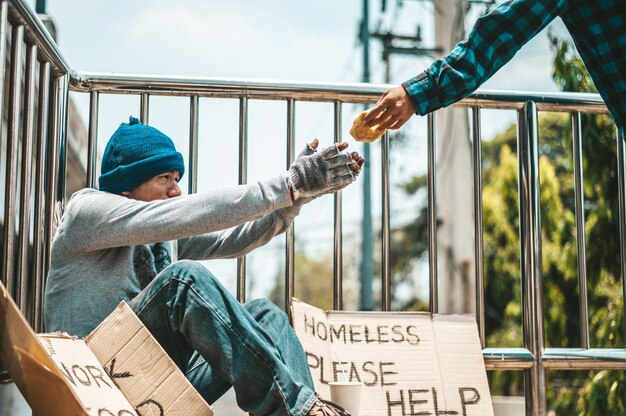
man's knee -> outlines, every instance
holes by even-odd
[[[175,272],[181,273],[187,273],[195,275],[211,274],[209,270],[200,263],[196,261],[190,260],[180,260],[167,267],[170,268]]]
[[[280,308],[266,298],[259,298],[247,302],[243,305],[253,317],[259,322],[269,322],[273,323],[282,322],[288,323],[288,317]]]
[[[213,286],[219,283],[217,279],[207,268],[197,261],[187,260],[180,260],[167,267],[161,274],[165,274],[167,279],[175,279],[184,282],[188,284],[197,285]]]

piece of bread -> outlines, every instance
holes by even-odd
[[[386,129],[378,129],[378,126],[370,127],[366,126],[363,121],[364,116],[367,114],[367,111],[363,111],[356,117],[350,130],[351,136],[356,140],[362,142],[373,142],[378,138],[385,133]]]

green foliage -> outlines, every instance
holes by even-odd
[[[504,346],[517,347],[521,346],[521,339],[511,339],[510,335],[521,332],[513,329],[509,320],[519,326],[521,322],[521,309],[518,302],[521,297],[520,284],[518,218],[518,211],[510,207],[517,207],[517,163],[516,158],[508,144],[503,144],[499,156],[499,164],[495,164],[483,170],[483,229],[485,292],[485,321],[487,335],[494,333],[498,340],[498,344],[492,344],[493,340],[487,339],[487,346]],[[498,145],[503,142],[497,139],[492,143]],[[505,329],[508,334],[498,332]]]
[[[333,309],[333,265],[332,258],[325,257],[313,258],[306,256],[303,251],[299,250],[295,253],[294,261],[297,268],[296,279],[294,287],[294,295],[301,300],[322,309],[327,310]],[[283,276],[277,276],[277,283],[268,296],[271,301],[278,305],[284,305],[284,280]]]
[[[577,413],[582,416],[611,415],[622,415],[626,414],[626,379],[624,372],[610,371],[600,371],[581,389],[579,398],[577,404]]]
[[[542,113],[539,120],[540,197],[542,236],[542,264],[545,341],[547,347],[575,347],[580,345],[580,330],[578,300],[578,254],[577,250],[571,115]],[[585,205],[586,258],[590,337],[592,346],[600,348],[623,348],[623,300],[621,295],[617,179],[615,128],[609,117],[602,115],[582,115],[583,188]],[[517,231],[516,178],[516,159],[512,152],[517,137],[514,125],[491,141],[482,144],[485,158],[483,205],[485,253],[486,297],[491,304],[487,312],[487,344],[493,346],[518,346],[521,338],[519,314],[521,310],[518,272],[519,259],[513,257],[519,246]],[[624,414],[626,374],[616,371],[601,371],[594,376],[591,372],[547,372],[549,408],[559,415],[613,415]],[[555,80],[563,89],[578,91],[596,91],[571,43],[551,37],[555,58]],[[489,376],[493,393],[518,394],[521,377],[514,373],[498,372]],[[493,320],[490,312],[502,318]]]
[[[572,42],[563,40],[558,37],[550,30],[548,35],[552,51],[555,55],[553,61],[553,78],[562,91],[583,92],[597,92],[597,91],[585,67]]]

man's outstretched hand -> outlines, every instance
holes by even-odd
[[[404,125],[413,114],[415,114],[416,109],[404,87],[400,85],[386,91],[377,102],[376,106],[369,110],[367,114],[364,116],[363,120],[368,127],[373,127],[378,125],[377,129],[397,129]]]
[[[364,158],[359,155],[358,152],[355,151],[350,153],[353,161],[347,165],[353,171],[354,175],[358,175],[365,161]],[[308,144],[304,151],[299,155],[309,155],[315,153],[319,145],[319,140],[315,137],[312,142]],[[343,142],[336,145],[339,152],[341,152],[348,148],[349,146],[347,142]]]
[[[319,141],[315,138],[298,156],[290,167],[289,172],[293,187],[294,194],[291,196],[294,200],[300,197],[315,197],[340,190],[354,181],[359,173],[365,160],[355,152],[349,153],[344,151],[349,145],[345,142],[339,143],[317,151]]]

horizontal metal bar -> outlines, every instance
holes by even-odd
[[[565,112],[571,112],[578,111],[589,113],[608,114],[608,110],[602,99],[598,94],[582,93],[562,93],[564,92],[550,93],[497,90],[479,90],[452,106],[462,108],[471,108],[477,106],[481,108],[517,110],[524,108],[525,102],[531,101],[535,103],[538,111]]]
[[[486,370],[525,370],[534,366],[535,362],[535,357],[527,348],[485,348],[483,351],[483,356],[485,363]]]
[[[382,92],[392,86],[379,86],[371,84],[347,83],[325,83],[253,79],[240,79],[166,76],[156,76],[133,74],[115,74],[80,72],[72,72],[71,89],[78,92],[98,91],[115,94],[129,94],[148,93],[152,95],[198,95],[204,97],[238,98],[242,96],[253,98],[273,99],[280,100],[291,99],[307,101],[348,102],[370,103],[376,101]]]
[[[542,356],[542,361],[545,368],[555,370],[596,370],[603,369],[626,370],[626,349],[602,349],[598,348],[590,349],[558,348],[550,348],[545,350]]]
[[[32,9],[27,2],[18,0],[9,0],[10,5],[9,12],[12,20],[24,25],[26,37],[29,41],[37,45],[39,49],[39,53],[43,60],[51,63],[52,74],[56,76],[64,75],[70,72],[70,67],[60,51],[58,47],[43,23]]]
[[[395,85],[387,84],[349,83],[321,83],[279,80],[162,76],[134,74],[114,74],[87,72],[71,72],[71,91],[84,92],[96,91],[114,94],[140,94],[186,96],[196,95],[204,97],[238,98],[243,95],[253,99],[273,99],[277,100],[292,99],[303,101],[366,103],[375,103],[383,92]],[[602,99],[598,94],[557,92],[553,93],[479,90],[453,106],[462,108],[475,107],[501,109],[521,109],[526,101],[535,101],[539,111],[581,111],[589,113],[609,113]]]
[[[626,369],[626,349],[590,349],[568,348],[547,348],[542,354],[542,364],[546,369],[555,370],[594,370],[605,369],[622,370]],[[484,348],[483,353],[486,369],[490,371],[499,370],[525,370],[534,366],[536,361],[534,356],[527,348]]]

